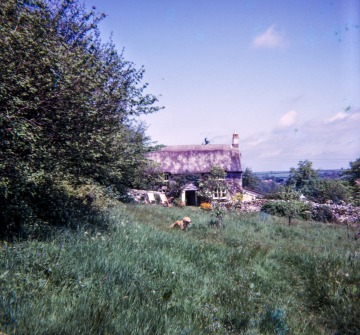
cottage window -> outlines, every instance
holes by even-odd
[[[214,189],[213,195],[213,199],[221,199],[226,198],[227,194],[227,190],[224,188],[219,188],[215,190]]]
[[[164,172],[163,177],[164,182],[168,183],[169,181],[169,177],[170,177],[169,173],[165,173]]]

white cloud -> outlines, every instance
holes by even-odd
[[[282,34],[278,31],[276,30],[274,25],[272,25],[264,32],[254,38],[253,43],[252,43],[255,48],[275,48],[280,47],[284,45],[284,38]]]
[[[331,117],[328,118],[324,120],[324,123],[327,124],[337,122],[337,123],[342,122],[350,122],[359,121],[360,119],[360,113],[359,111],[353,112],[345,112],[341,111]]]
[[[325,119],[313,119],[302,122],[297,121],[298,112],[291,111],[283,115],[275,128],[267,133],[259,133],[247,138],[241,139],[240,144],[244,166],[250,166],[255,171],[288,170],[290,166],[296,167],[297,163],[301,160],[307,159],[313,162],[315,168],[333,168],[348,167],[349,162],[354,160],[360,156],[360,134],[359,130],[360,122],[360,108],[351,112],[340,112]],[[296,129],[293,127],[296,123]]]
[[[333,116],[329,118],[325,119],[325,123],[331,123],[337,121],[342,120],[346,118],[347,118],[348,115],[344,112],[340,112],[338,113]]]
[[[278,128],[286,128],[295,125],[298,121],[298,112],[297,112],[293,110],[286,113],[282,116],[278,122],[277,127]]]

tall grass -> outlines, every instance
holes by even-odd
[[[359,244],[347,238],[346,231],[340,227],[301,222],[289,228],[283,219],[263,214],[251,214],[229,213],[224,220],[225,229],[216,229],[209,226],[209,213],[196,208],[181,209],[139,205],[119,207],[110,213],[107,220],[114,227],[109,233],[100,233],[84,229],[78,232],[63,231],[47,241],[25,241],[1,244],[0,277],[1,292],[0,303],[0,330],[12,334],[246,334],[360,334],[360,255]],[[170,229],[170,223],[185,216],[191,216],[192,224],[186,232]]]

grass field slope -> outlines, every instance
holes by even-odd
[[[230,212],[224,218],[224,228],[218,229],[209,226],[210,213],[197,208],[169,208],[140,205],[123,205],[113,210],[105,219],[112,228],[106,232],[97,232],[85,227],[77,232],[63,230],[44,241],[28,240],[8,243],[2,240],[0,248],[0,332],[11,334],[134,334],[184,335],[193,334],[360,334],[360,242],[348,238],[348,233],[343,227],[299,221],[289,228],[285,219],[270,216],[263,213],[249,214]],[[192,223],[187,231],[170,229],[168,225],[184,216],[191,216]]]

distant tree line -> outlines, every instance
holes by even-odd
[[[300,161],[297,168],[291,168],[287,179],[284,185],[281,185],[272,180],[262,181],[251,169],[246,168],[243,175],[243,186],[251,190],[257,191],[266,195],[271,198],[277,198],[283,193],[285,189],[292,189],[298,193],[303,195],[308,199],[320,203],[324,203],[331,200],[334,204],[342,201],[348,203],[352,203],[356,205],[360,205],[360,189],[356,182],[360,180],[360,158],[350,163],[348,168],[342,172],[340,178],[333,179],[323,178],[319,177],[319,172],[314,169],[311,162],[307,160]]]

